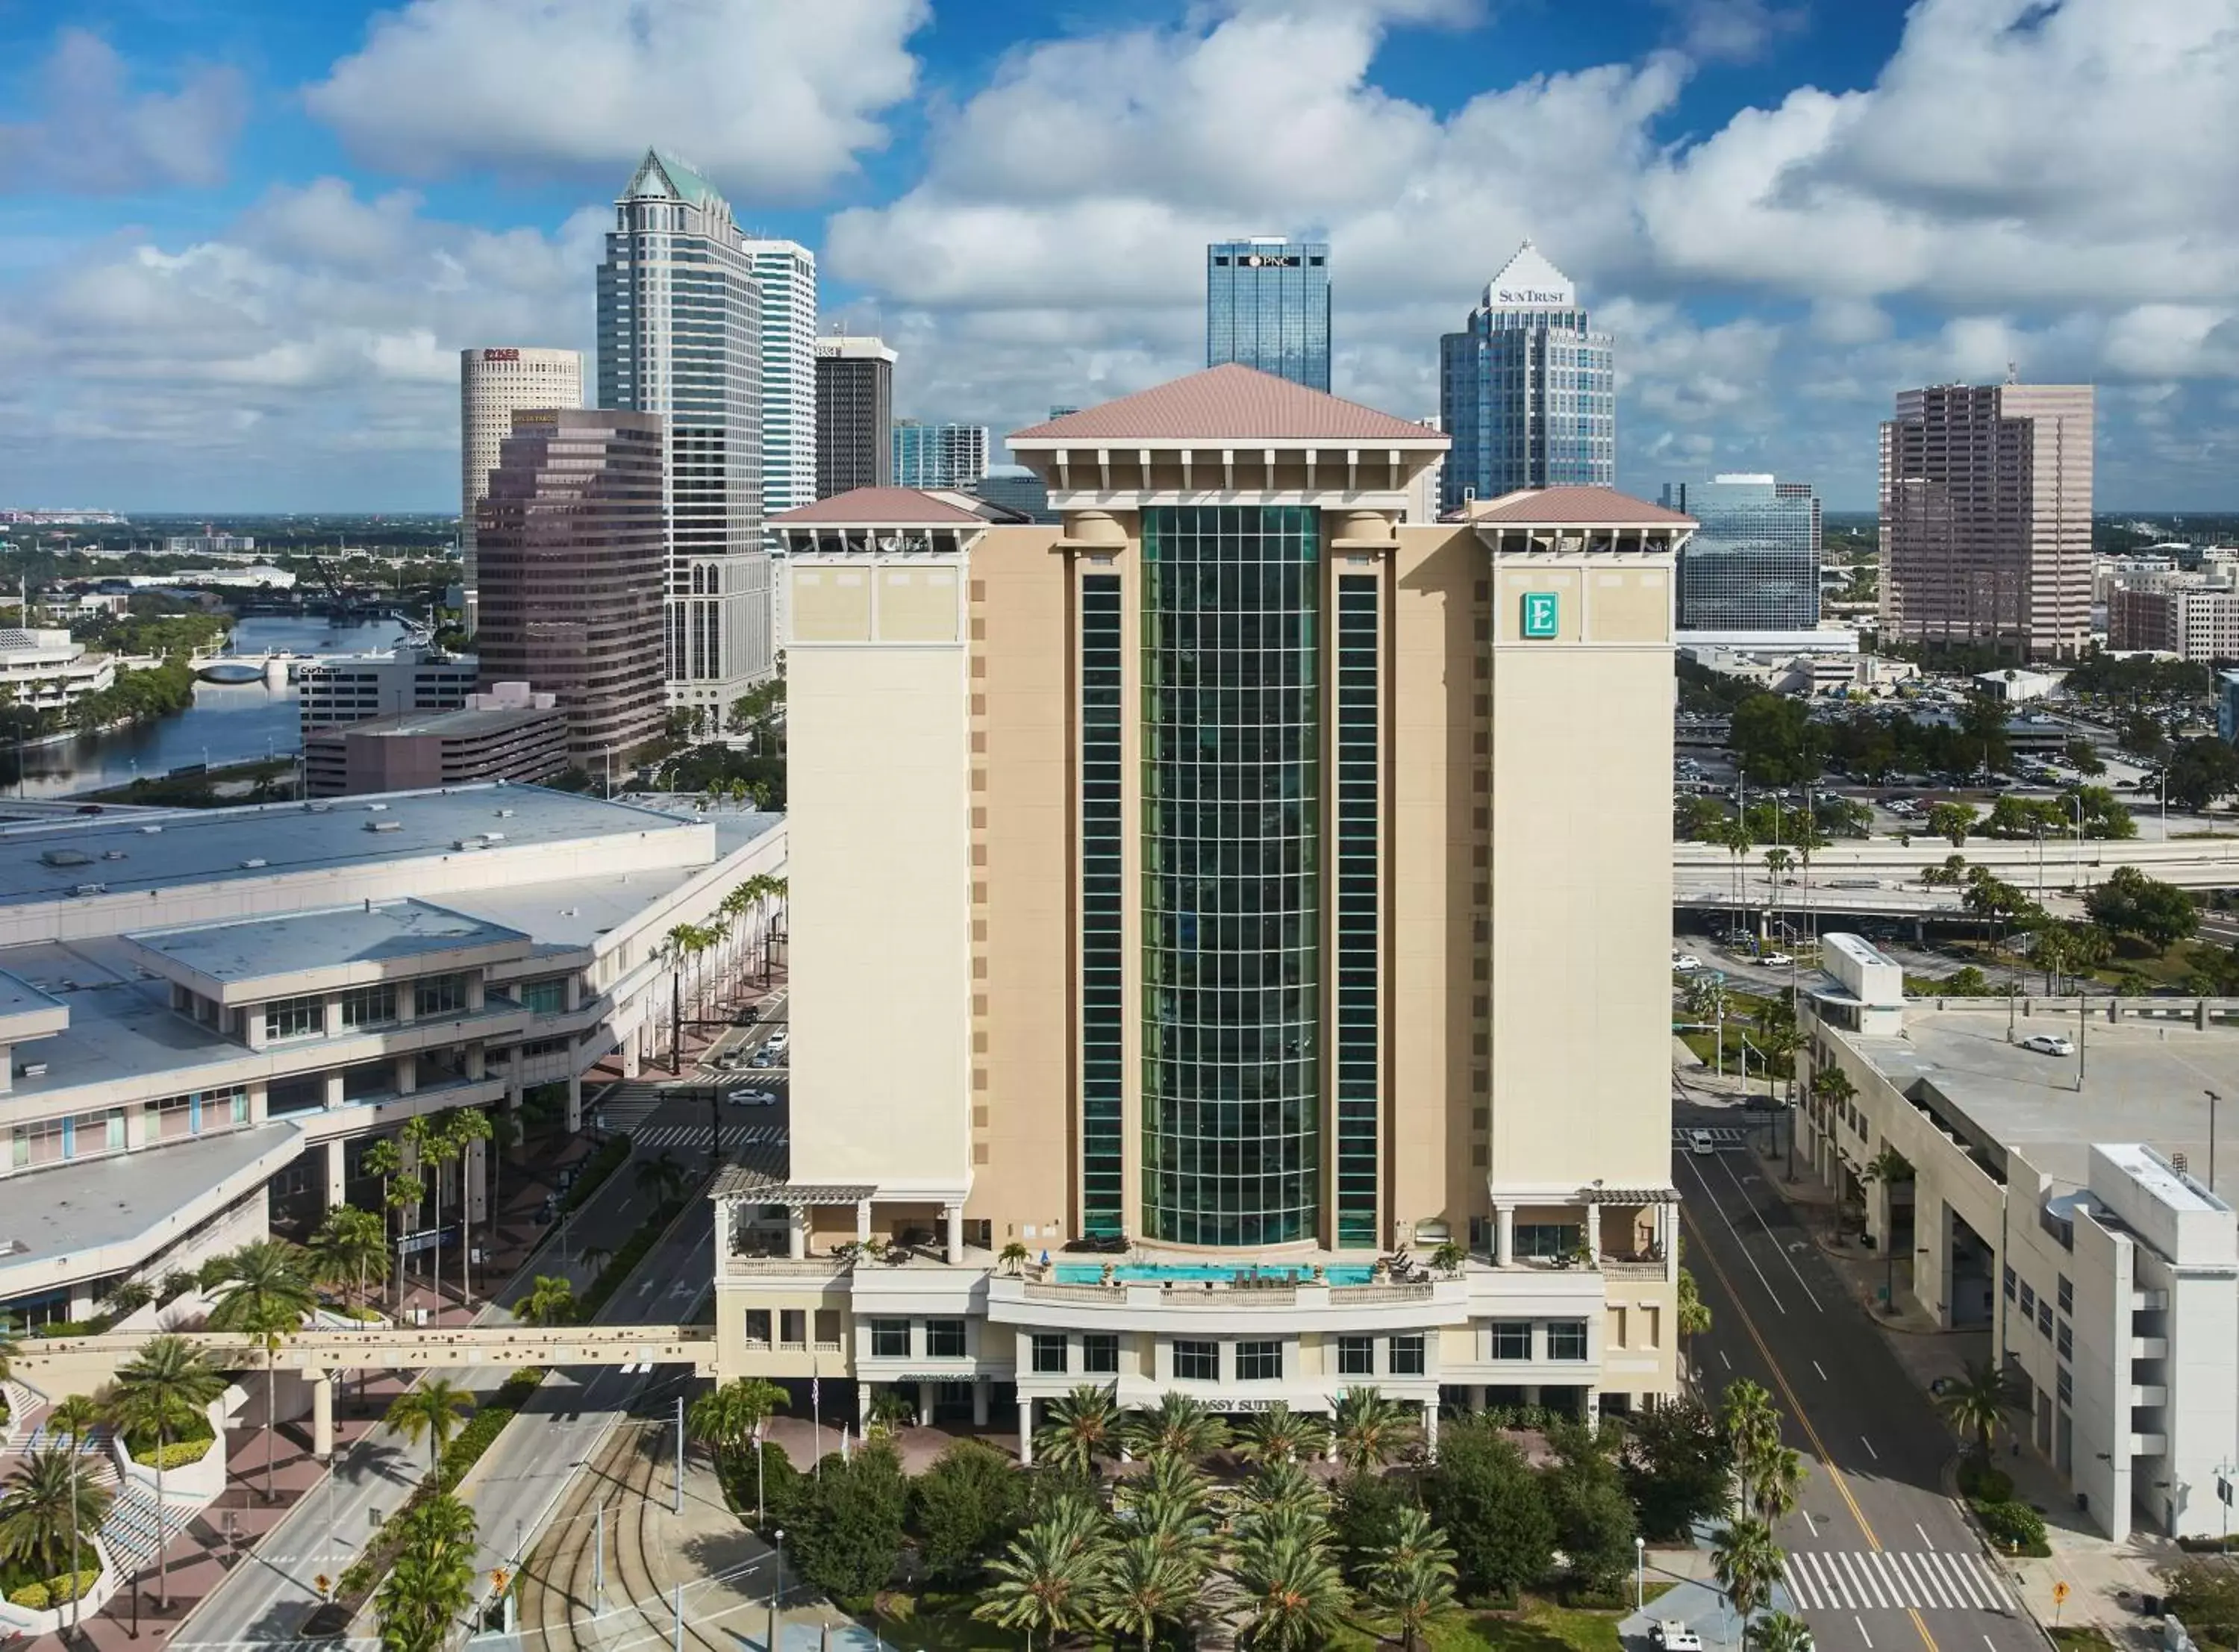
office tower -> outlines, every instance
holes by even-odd
[[[1614,484],[1615,392],[1612,342],[1608,335],[1592,331],[1572,282],[1526,242],[1489,283],[1462,331],[1441,338],[1441,422],[1452,439],[1441,481],[1445,508],[1521,488]]]
[[[814,256],[807,248],[787,240],[748,239],[743,242],[758,293],[761,322],[761,455],[764,519],[818,498],[816,334],[817,328],[817,275]]]
[[[764,546],[760,435],[763,421],[760,301],[751,264],[727,202],[701,175],[673,158],[649,150],[620,200],[598,275],[599,406],[661,415],[668,421],[667,692],[668,703],[719,722],[736,698],[772,669],[774,656],[769,561]]]
[[[1022,514],[1029,521],[1054,523],[1060,519],[1050,508],[1046,485],[1030,468],[1016,465],[995,465],[968,489],[976,498]]]
[[[1778,481],[1771,474],[1724,474],[1707,479],[1665,483],[1662,502],[1699,524],[1680,559],[1678,626],[1682,632],[1743,634],[1791,633],[1817,629],[1820,617],[1820,503],[1811,483]]]
[[[607,778],[637,747],[661,733],[664,722],[663,574],[668,564],[663,501],[664,421],[658,415],[612,410],[521,411],[488,479],[478,524],[483,569],[479,654],[483,685],[520,680],[554,694],[568,716],[568,761],[588,773]]]
[[[890,486],[894,481],[892,385],[895,353],[875,337],[840,335],[816,339],[814,365],[816,406],[816,496],[821,499],[858,488]]]
[[[476,577],[475,516],[484,481],[497,461],[501,442],[511,434],[511,413],[520,408],[581,408],[584,403],[582,356],[578,351],[525,347],[485,347],[461,350],[462,477],[460,541],[467,608],[467,629],[471,634],[475,624]]]
[[[1880,504],[1880,615],[1884,634],[1912,642],[1980,644],[2014,648],[2032,658],[2070,658],[2081,652],[2091,634],[2092,387],[2008,383],[1993,386],[1943,385],[1898,393],[1894,417],[1881,427]]]
[[[1253,237],[1210,244],[1207,249],[1206,310],[1206,366],[1235,362],[1325,393],[1329,389],[1332,335],[1327,243],[1271,237]]]
[[[1671,581],[1686,519],[1598,488],[1478,501],[1467,521],[1401,524],[1412,483],[1445,439],[1416,424],[1231,363],[1013,435],[1010,449],[1044,480],[1061,523],[1007,525],[954,498],[879,488],[822,501],[778,521],[789,593],[791,1137],[783,1168],[734,1169],[718,1182],[718,1326],[725,1375],[822,1376],[827,1408],[894,1383],[928,1413],[1015,1420],[1028,1446],[1034,1405],[1090,1381],[1135,1405],[1180,1390],[1221,1411],[1278,1402],[1325,1413],[1344,1389],[1372,1383],[1435,1419],[1439,1394],[1540,1402],[1583,1415],[1674,1392],[1676,1233],[1669,1093]],[[1394,1297],[1377,1259],[1452,1243],[1470,1258],[1450,1275],[1403,1270]],[[904,1266],[848,1269],[835,1245],[915,1233]]]
[[[987,427],[954,423],[928,424],[912,420],[897,421],[893,429],[893,469],[895,486],[924,489],[968,489],[987,472],[990,444]]]

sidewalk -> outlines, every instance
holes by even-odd
[[[2163,1592],[2159,1572],[2183,1557],[2172,1542],[2140,1533],[2118,1544],[2100,1535],[2075,1505],[2074,1495],[2044,1460],[2006,1438],[1998,1443],[1996,1466],[2014,1479],[2016,1498],[2034,1508],[2047,1519],[2050,1559],[1998,1557],[1998,1562],[2037,1622],[2098,1627],[2119,1642],[2143,1649],[2159,1647],[2159,1633],[2137,1612],[2137,1596]],[[1796,1214],[1851,1297],[1884,1334],[1884,1340],[1911,1379],[1925,1392],[1941,1377],[1955,1377],[1992,1357],[1989,1328],[1945,1330],[1911,1300],[1910,1261],[1894,1264],[1896,1314],[1882,1312],[1883,1294],[1890,1279],[1890,1263],[1877,1252],[1841,1237],[1838,1195],[1802,1169],[1794,1181],[1785,1176],[1786,1159],[1759,1157],[1758,1169]],[[2056,1609],[2052,1588],[2064,1581],[2071,1594]],[[1957,1498],[1956,1484],[1947,1471],[1947,1490]]]

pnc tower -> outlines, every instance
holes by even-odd
[[[663,415],[668,433],[666,645],[668,704],[720,717],[737,696],[773,668],[770,561],[763,541],[761,309],[753,262],[726,200],[701,175],[675,158],[649,150],[620,199],[596,282],[599,407]]]
[[[777,520],[787,585],[793,1134],[785,1172],[734,1169],[719,1184],[719,1329],[727,1373],[855,1378],[859,1404],[898,1383],[931,1416],[1014,1407],[1024,1443],[1036,1404],[1082,1381],[1116,1383],[1123,1404],[1186,1390],[1217,1410],[1330,1409],[1346,1388],[1372,1383],[1413,1403],[1526,1397],[1583,1414],[1672,1390],[1676,1261],[1668,1090],[1669,713],[1674,555],[1691,526],[1683,515],[1601,489],[1553,489],[1479,502],[1466,521],[1405,524],[1411,488],[1446,447],[1439,432],[1234,363],[1013,433],[1009,448],[1046,486],[1054,523],[1023,523],[973,497],[888,487],[840,494]],[[863,1238],[888,1239],[906,1265],[856,1266]],[[1452,1271],[1416,1265],[1445,1245]]]

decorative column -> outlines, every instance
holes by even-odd
[[[1022,1467],[1031,1467],[1033,1463],[1033,1402],[1030,1397],[1021,1395],[1017,1401],[1020,1461]]]
[[[314,1454],[322,1459],[330,1458],[334,1451],[333,1380],[331,1374],[322,1371],[307,1371],[306,1375],[311,1385]]]
[[[787,1222],[788,1257],[796,1260],[806,1258],[807,1252],[808,1223],[806,1210],[796,1207],[789,1212]]]
[[[872,1236],[872,1202],[866,1198],[856,1202],[856,1239],[859,1244],[867,1243]]]
[[[973,1421],[975,1427],[985,1428],[989,1421],[992,1379],[986,1377],[977,1377],[973,1381]]]
[[[1429,1460],[1435,1463],[1438,1457],[1439,1405],[1436,1397],[1423,1401],[1425,1442]]]
[[[946,1224],[946,1260],[949,1265],[960,1265],[963,1260],[964,1245],[962,1206],[959,1204],[947,1207],[944,1211]]]
[[[1495,1206],[1497,1225],[1498,1250],[1494,1261],[1500,1265],[1511,1265],[1515,1259],[1515,1208],[1512,1204],[1504,1203]]]
[[[917,1385],[918,1422],[920,1426],[930,1426],[933,1421],[938,1385],[931,1382],[921,1381]]]

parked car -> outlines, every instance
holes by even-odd
[[[1756,960],[1761,966],[1774,968],[1785,968],[1792,966],[1795,961],[1793,956],[1784,952],[1775,951],[1760,954]]]
[[[2072,1057],[2076,1052],[2076,1047],[2072,1040],[2064,1036],[2050,1034],[2036,1034],[2020,1040],[2020,1047],[2036,1052],[2060,1058]]]
[[[1703,963],[1699,957],[1691,953],[1674,953],[1671,962],[1671,968],[1675,972],[1688,973],[1698,971],[1703,967]]]

